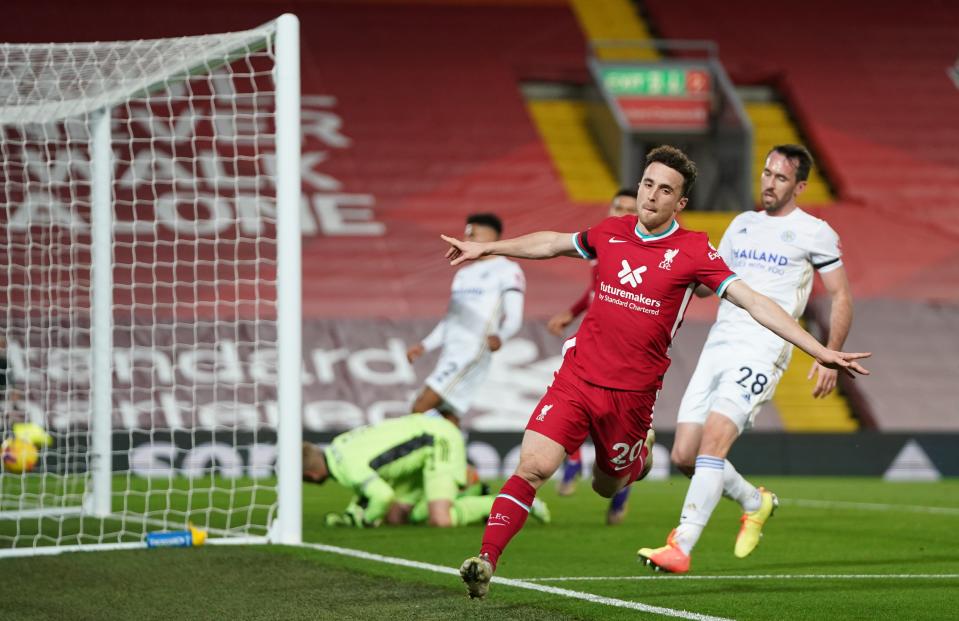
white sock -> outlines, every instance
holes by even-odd
[[[723,474],[723,492],[725,496],[738,502],[746,513],[756,511],[760,508],[762,499],[760,492],[740,474],[728,460],[725,460]]]
[[[695,470],[686,495],[679,525],[676,530],[676,541],[684,553],[689,554],[696,543],[722,495],[723,485],[724,459],[706,455],[701,455],[696,458]]]

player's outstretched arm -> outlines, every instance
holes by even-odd
[[[726,299],[747,311],[757,322],[798,347],[816,359],[818,363],[828,368],[841,370],[853,378],[853,372],[868,376],[869,372],[856,361],[871,356],[871,353],[849,353],[828,349],[807,332],[787,313],[771,299],[755,291],[740,279],[729,284],[724,293]]]
[[[407,359],[411,364],[425,353],[433,351],[442,345],[446,330],[446,320],[443,318],[421,342],[410,346],[407,351]]]
[[[827,347],[834,350],[841,349],[849,332],[853,316],[853,302],[847,276],[844,267],[840,267],[820,275],[827,292],[830,296],[831,306]],[[830,369],[826,369],[817,363],[813,363],[807,379],[817,378],[813,391],[814,398],[823,398],[829,395],[836,387],[837,371]]]
[[[540,231],[514,238],[487,242],[472,242],[441,235],[442,239],[450,245],[445,256],[450,260],[450,265],[456,265],[488,255],[496,255],[528,259],[545,259],[561,256],[579,257],[573,243],[573,234],[548,231]]]

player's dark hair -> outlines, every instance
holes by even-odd
[[[785,157],[796,165],[796,178],[797,182],[807,180],[814,162],[811,154],[805,146],[794,144],[775,145],[767,154],[767,159],[774,151]]]
[[[502,235],[503,226],[499,217],[491,213],[475,213],[469,215],[466,220],[466,224],[475,224],[489,227],[496,231],[498,235]]]
[[[637,191],[634,187],[633,189],[627,188],[620,188],[614,196],[612,200],[616,200],[617,198],[624,197],[637,198]]]
[[[695,163],[682,151],[675,147],[667,145],[662,145],[652,150],[647,154],[645,162],[646,167],[653,163],[660,163],[678,172],[683,176],[684,180],[681,196],[685,197],[688,196],[695,182],[697,175],[697,169]]]

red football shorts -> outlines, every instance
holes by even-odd
[[[599,469],[613,477],[620,478],[628,474],[632,483],[641,473],[648,457],[644,444],[648,430],[652,427],[653,408],[658,391],[627,391],[604,388],[586,382],[562,366],[531,416],[526,428],[544,435],[562,445],[569,455],[579,448],[588,436],[592,438],[596,450],[595,462]]]

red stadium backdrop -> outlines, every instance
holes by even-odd
[[[604,205],[570,202],[528,114],[518,85],[525,80],[585,82],[585,46],[578,24],[568,6],[402,6],[272,2],[124,4],[121,11],[96,3],[16,2],[6,6],[0,39],[9,42],[131,39],[242,30],[272,19],[285,10],[297,12],[302,23],[304,292],[304,423],[310,431],[343,428],[402,412],[430,368],[428,359],[411,368],[402,356],[406,344],[423,336],[444,312],[453,271],[444,263],[439,233],[460,233],[467,213],[492,210],[503,217],[508,237],[539,229],[575,231],[599,219]],[[239,401],[266,403],[242,414],[251,426],[270,424],[272,395],[253,395],[245,384],[272,371],[271,353],[234,347],[229,335],[252,329],[244,300],[256,299],[268,311],[274,293],[259,281],[272,276],[270,262],[259,261],[258,232],[269,233],[273,222],[229,194],[249,171],[218,168],[201,159],[189,164],[175,158],[180,141],[208,150],[244,149],[243,143],[214,143],[208,122],[174,108],[170,124],[153,130],[167,132],[168,148],[117,153],[126,163],[117,168],[116,320],[119,326],[138,326],[139,314],[201,321],[214,313],[232,322],[222,334],[215,325],[191,328],[206,347],[186,357],[177,354],[178,330],[118,331],[156,346],[150,360],[116,359],[116,427],[215,425],[223,397],[201,387],[213,376],[232,379]],[[30,304],[37,309],[59,303],[42,292],[89,281],[86,255],[69,245],[51,254],[51,238],[32,239],[24,217],[47,217],[82,236],[90,224],[86,190],[40,197],[30,195],[31,181],[56,180],[65,171],[41,165],[36,152],[7,156],[5,209],[0,210],[0,236],[21,242],[40,269],[24,270],[24,255],[0,256],[0,302],[6,310],[26,305],[27,282],[40,286]],[[875,216],[867,203],[850,201],[820,212],[843,236],[854,293],[860,298],[916,296],[955,302],[959,287],[944,287],[930,275],[941,268],[955,281],[955,266],[956,233],[929,228],[903,235],[899,225]],[[478,399],[471,422],[478,429],[519,429],[558,363],[559,340],[546,334],[542,320],[579,297],[589,269],[582,261],[524,262],[528,282],[527,323],[521,337],[497,354],[492,383]],[[87,388],[81,361],[58,359],[56,348],[40,359],[27,356],[27,335],[17,334],[16,311],[9,312],[9,354],[14,374],[40,387],[68,381],[78,405]],[[203,198],[196,211],[177,201],[174,186],[136,184],[138,166],[172,170]],[[706,325],[688,326],[673,354],[679,366],[688,371]],[[74,416],[37,396],[35,406],[52,413],[51,426],[68,427]],[[238,278],[216,284],[216,256],[239,262]],[[58,329],[86,321],[74,308],[48,327],[55,343]],[[712,319],[714,302],[692,306],[688,323]],[[679,392],[667,386],[658,409],[673,416]],[[136,136],[143,135],[135,110],[115,116]],[[887,239],[896,239],[899,261],[885,262]],[[176,388],[178,374],[200,388],[181,395]],[[174,259],[180,262],[149,270],[140,263]],[[87,175],[84,153],[75,153],[79,177]],[[186,238],[197,253],[179,253]],[[257,188],[268,200],[274,188]],[[258,163],[271,173],[269,157]]]
[[[468,212],[493,211],[503,216],[509,235],[542,227],[576,230],[602,212],[602,206],[569,204],[527,114],[517,87],[519,79],[583,74],[583,49],[568,10],[511,11],[508,21],[502,9],[462,10],[383,8],[371,12],[338,6],[301,14],[304,41],[303,100],[304,354],[305,428],[314,431],[347,428],[407,411],[411,396],[430,369],[431,357],[412,368],[405,360],[405,347],[423,336],[444,311],[453,272],[442,259],[441,231],[458,235]],[[190,100],[176,99],[151,122],[142,103],[113,110],[115,157],[115,429],[212,428],[225,419],[251,429],[271,425],[277,415],[274,396],[253,388],[273,380],[275,352],[250,349],[253,316],[273,317],[273,279],[272,156],[255,158],[257,145],[245,143],[243,128],[216,125],[211,110],[219,105],[253,106],[249,85],[219,72],[217,97],[204,90],[202,81],[190,82]],[[8,143],[19,147],[5,154],[6,209],[0,212],[0,234],[7,243],[0,273],[0,303],[7,312],[8,355],[15,379],[24,386],[26,407],[46,413],[49,426],[64,430],[81,422],[88,407],[89,377],[87,350],[90,212],[90,163],[82,142],[70,139],[84,130],[68,123],[35,135],[7,128]],[[490,382],[476,400],[475,428],[520,429],[557,365],[560,342],[533,323],[497,355]],[[586,266],[571,261],[525,266],[532,282],[526,309],[540,317],[569,303],[585,286]],[[240,18],[200,10],[188,32],[199,33],[249,27],[276,16],[276,8],[248,8]],[[185,34],[182,22],[172,26],[136,17],[134,8],[125,27],[99,37],[94,20],[84,38],[128,38]],[[465,41],[454,26],[466,17],[479,32],[500,30],[498,54],[491,54],[480,41]],[[395,50],[368,50],[358,42],[390,33],[400,37]],[[76,29],[38,34],[41,39],[73,40]],[[423,56],[436,45],[450,56],[426,63]],[[542,31],[540,46],[531,44],[525,33],[536,24]],[[377,11],[393,14],[388,22],[376,17]]]

